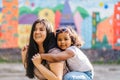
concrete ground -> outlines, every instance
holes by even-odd
[[[25,76],[25,71],[23,65],[19,63],[8,63],[10,64],[6,63],[1,63],[0,66],[0,80],[38,80],[36,79],[30,79]],[[95,73],[94,80],[120,80],[120,65],[95,65],[97,64],[93,65],[95,70]]]

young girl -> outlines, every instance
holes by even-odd
[[[63,80],[92,80],[93,78],[93,67],[86,55],[79,49],[82,44],[82,43],[79,37],[75,31],[70,27],[62,27],[56,30],[56,35],[57,43],[58,47],[63,51],[57,54],[41,54],[41,58],[51,62],[55,62],[60,61],[67,60],[67,65],[70,71],[70,72],[65,75]]]

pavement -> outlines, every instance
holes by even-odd
[[[36,79],[30,79],[25,76],[25,70],[22,64],[20,63],[0,63],[0,80],[38,80]],[[95,72],[94,80],[120,80],[120,65],[115,65],[101,64],[103,65],[99,64],[101,65],[95,64],[93,64]]]

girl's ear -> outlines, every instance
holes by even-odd
[[[71,39],[71,45],[73,45],[73,41]]]
[[[71,45],[75,44],[74,43],[74,41],[73,36],[70,36],[71,40]]]

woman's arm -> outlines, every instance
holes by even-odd
[[[59,78],[55,80],[62,80],[63,76],[64,64],[64,62],[57,62],[55,63],[51,63],[49,64],[50,68],[50,70]],[[52,80],[54,80],[53,78]]]
[[[46,78],[41,74],[39,70],[35,67],[34,69],[34,73],[36,77],[40,80],[45,80]]]
[[[41,64],[41,57],[40,57],[40,54],[37,54],[37,55],[33,56],[32,61],[33,61],[33,63],[38,70],[38,71],[40,71],[40,72],[45,78],[49,80],[62,80],[62,76],[63,76],[63,68],[64,68],[64,63],[63,62],[52,63],[48,65],[50,66],[50,70],[49,70],[46,67]],[[51,71],[50,71],[51,70]]]
[[[27,44],[26,47],[25,45],[21,51],[21,54],[22,62],[25,68],[27,68],[26,61],[26,56],[28,48]]]
[[[73,57],[74,55],[73,51],[69,50],[65,50],[65,51],[60,52],[56,54],[53,53],[55,52],[43,54],[40,54],[42,59],[44,59],[50,62],[56,62],[66,60],[69,58]]]
[[[26,46],[23,47],[21,51],[21,55],[22,61],[23,64],[25,69],[27,68],[26,57],[27,52],[28,48],[27,44]],[[36,70],[36,66],[34,70],[35,76],[39,79],[44,79],[44,78],[38,70],[37,68]]]

